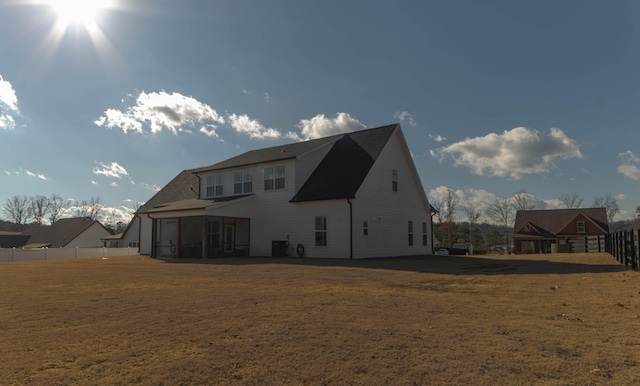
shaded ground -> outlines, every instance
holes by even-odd
[[[103,259],[80,259],[0,264],[0,384],[188,384],[383,385],[483,384],[536,385],[640,384],[640,274],[619,265],[609,254],[548,255],[472,257],[447,256],[356,261],[256,258],[222,259],[207,263],[170,263],[138,256]]]

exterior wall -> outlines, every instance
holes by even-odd
[[[400,132],[396,131],[370,171],[353,201],[354,209],[354,258],[418,255],[425,255],[433,253],[431,221],[428,202],[422,194],[423,190],[422,184],[413,166],[413,162],[406,149],[404,139]],[[398,170],[398,192],[392,192],[392,169]],[[413,246],[408,246],[408,221],[413,221]],[[423,245],[422,223],[427,223],[427,246]],[[368,221],[368,236],[363,235],[363,221]]]
[[[119,246],[124,247],[138,247],[139,242],[140,238],[140,225],[141,221],[139,216],[135,216],[131,221],[133,222],[129,226],[126,233],[123,235],[123,239],[119,241]]]
[[[270,201],[271,197],[262,197],[254,202],[255,214],[251,221],[251,254],[255,256],[271,256],[271,246],[273,240],[286,240],[289,235],[289,256],[297,256],[296,249],[299,243],[303,245],[305,252],[304,257],[319,257],[346,258],[350,257],[349,206],[347,200],[333,200],[295,203],[289,203],[290,196],[277,201]],[[315,246],[315,216],[325,216],[327,223],[327,246]]]
[[[223,195],[217,197],[225,197],[234,196],[234,172],[252,172],[252,194],[259,194],[264,193],[264,170],[266,167],[285,166],[285,181],[287,184],[295,179],[295,160],[290,159],[256,165],[250,165],[245,167],[225,169],[215,172],[209,172],[200,174],[200,198],[216,198],[212,196],[207,196],[207,177],[223,174]],[[271,190],[266,193],[272,193]],[[293,190],[293,185],[290,186]]]
[[[101,239],[107,237],[111,235],[105,228],[98,223],[93,223],[90,227],[83,232],[64,246],[65,248],[69,248],[82,247],[80,248],[91,247],[93,248],[98,247],[102,247],[103,243]]]
[[[145,255],[152,255],[153,225],[153,221],[148,215],[144,214],[139,216],[140,220],[140,230],[139,249],[139,253]]]
[[[558,235],[604,235],[603,230],[598,226],[590,219],[581,214],[577,216],[558,233]],[[585,225],[585,231],[578,234],[577,226],[577,222],[583,221]]]

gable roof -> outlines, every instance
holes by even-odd
[[[136,211],[136,213],[146,213],[153,209],[169,203],[184,200],[198,198],[199,181],[192,168],[191,170],[184,170],[180,173]]]
[[[556,235],[571,221],[578,215],[582,214],[588,218],[601,228],[605,232],[609,232],[606,212],[606,208],[575,208],[573,209],[534,210],[517,211],[514,226],[516,233],[528,223],[535,226],[542,234],[547,234]]]
[[[354,198],[357,191],[391,136],[399,125],[395,124],[379,128],[344,134],[341,138],[337,140],[327,154],[290,202],[297,202],[346,198]]]
[[[316,139],[250,151],[220,162],[209,166],[193,169],[192,172],[197,173],[212,171],[278,161],[296,158],[307,152],[317,148],[337,141],[348,135],[352,137],[366,148],[379,140],[378,136],[386,130],[394,130],[399,124],[394,124],[386,126],[330,136]]]
[[[28,245],[47,246],[54,248],[64,247],[66,245],[96,223],[102,227],[101,223],[88,217],[80,217],[76,218],[69,218],[57,220],[54,224],[47,226],[33,225],[21,233],[24,235],[30,235]],[[103,227],[106,232],[110,233],[107,229]]]

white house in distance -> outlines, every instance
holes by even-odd
[[[210,166],[183,171],[139,209],[129,229],[138,233],[140,253],[162,258],[209,258],[227,256],[290,256],[348,258],[364,258],[431,254],[433,250],[432,227],[432,211],[399,124],[386,126],[248,152]]]

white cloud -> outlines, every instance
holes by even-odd
[[[442,162],[449,156],[453,159],[455,166],[466,166],[475,174],[479,175],[502,176],[508,176],[514,179],[520,179],[523,174],[533,174],[549,172],[555,166],[554,159],[583,158],[580,147],[576,142],[565,135],[561,129],[551,128],[549,135],[523,127],[518,127],[511,130],[505,131],[501,134],[491,133],[483,137],[467,138],[462,141],[431,151],[431,155],[437,158]]]
[[[432,140],[436,141],[437,142],[442,142],[446,140],[447,138],[443,136],[439,135],[432,134],[428,134],[428,137]]]
[[[32,172],[28,170],[24,170],[25,173],[29,176],[37,178],[43,180],[48,180],[48,178],[43,174],[39,174]]]
[[[128,107],[123,111],[112,109],[106,110],[104,114],[94,122],[97,126],[109,128],[120,127],[125,133],[130,131],[140,133],[144,133],[147,129],[154,134],[166,129],[176,135],[180,132],[191,132],[190,128],[198,126],[206,126],[214,129],[220,124],[224,124],[224,118],[208,105],[198,101],[194,98],[177,93],[168,93],[164,91],[147,93],[143,91],[138,96],[133,106]]]
[[[622,201],[627,199],[627,195],[622,193],[620,194],[618,194],[614,197],[618,200]]]
[[[248,115],[240,115],[232,114],[227,116],[230,125],[238,132],[248,134],[250,138],[267,139],[265,138],[274,139],[280,138],[282,135],[278,130],[264,127],[258,120],[252,120]]]
[[[640,157],[631,151],[629,150],[619,154],[620,159],[621,158],[623,163],[618,166],[617,169],[618,173],[628,178],[635,180],[640,181],[640,168],[636,165],[640,164]]]
[[[93,180],[91,180],[91,184],[94,185],[99,185],[99,183],[97,181]]]
[[[127,170],[116,162],[112,162],[111,164],[105,164],[99,161],[98,166],[93,168],[93,173],[97,175],[103,175],[107,177],[117,178],[121,178],[123,176],[128,176]]]
[[[11,83],[3,79],[2,75],[0,75],[0,129],[10,129],[15,128],[15,120],[12,114],[19,114],[17,94],[16,94]]]
[[[270,102],[270,95],[266,92],[265,91],[264,96],[265,102],[268,103]]]
[[[115,181],[114,181],[110,183],[110,186],[118,188],[116,187],[119,187],[118,183]]]
[[[341,112],[337,114],[335,118],[327,118],[324,114],[320,114],[308,120],[301,120],[297,126],[301,131],[300,136],[291,132],[287,134],[287,137],[294,139],[299,138],[303,140],[307,140],[319,138],[338,134],[366,129],[366,126],[356,119],[351,117],[348,113]]]
[[[394,114],[394,118],[398,119],[401,122],[407,122],[410,126],[415,127],[416,125],[415,119],[414,119],[413,115],[406,111],[399,111]]]

